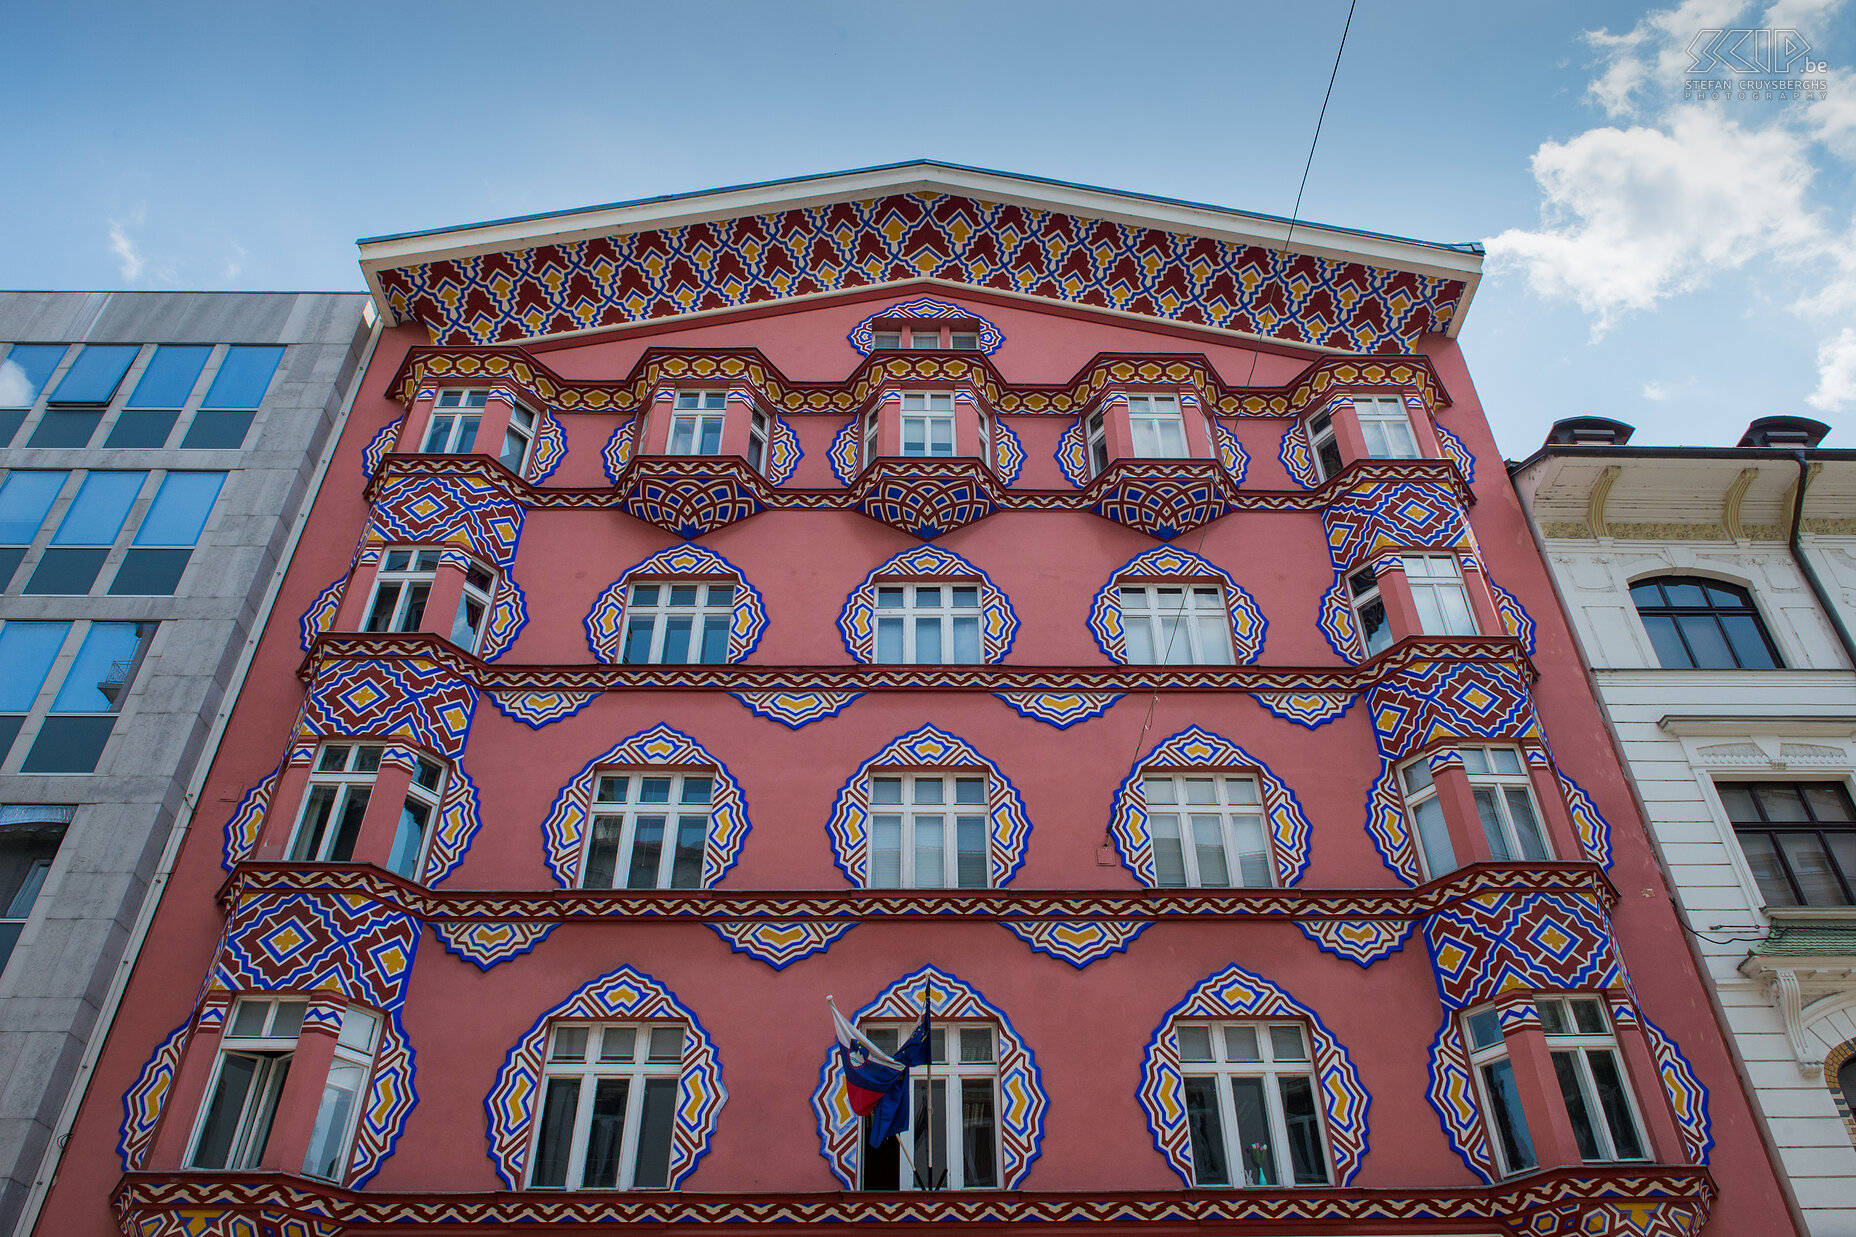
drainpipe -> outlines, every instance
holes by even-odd
[[[1787,549],[1803,574],[1820,607],[1828,618],[1841,647],[1852,668],[1856,668],[1856,645],[1836,606],[1832,601],[1813,566],[1801,547],[1800,540],[1805,493],[1809,478],[1809,464],[1803,450],[1792,452],[1799,469]]]

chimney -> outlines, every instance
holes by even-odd
[[[1626,444],[1634,432],[1634,426],[1618,421],[1599,417],[1574,417],[1555,422],[1550,429],[1545,445],[1588,445],[1621,446]]]
[[[1803,417],[1787,416],[1773,416],[1753,420],[1736,446],[1740,447],[1777,448],[1791,449],[1816,447],[1831,427],[1823,423]]]

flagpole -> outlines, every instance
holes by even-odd
[[[933,1136],[935,1132],[935,1112],[932,1083],[933,1049],[931,1014],[932,984],[924,985],[924,1025],[927,1029],[927,1057],[925,1081],[926,1085],[928,1130],[927,1145],[927,1172],[925,1188],[930,1191],[935,1190],[935,1164],[933,1152]]]

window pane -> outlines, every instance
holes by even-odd
[[[584,1163],[583,1189],[613,1188],[618,1185],[620,1158],[627,1104],[628,1080],[621,1078],[601,1078],[596,1082]]]
[[[1272,1056],[1275,1061],[1307,1061],[1307,1054],[1301,1028],[1293,1025],[1278,1025],[1269,1027]]]
[[[1194,814],[1191,818],[1200,883],[1204,887],[1220,888],[1229,886],[1230,881],[1224,848],[1222,822],[1219,816]]]
[[[1150,828],[1155,865],[1157,887],[1165,888],[1185,887],[1186,881],[1182,841],[1179,830],[1179,816],[1170,813],[1150,816]]]
[[[937,617],[917,617],[915,621],[915,656],[914,660],[916,664],[938,664],[942,662],[941,639],[941,620]]]
[[[1707,603],[1704,586],[1697,582],[1671,579],[1663,582],[1664,592],[1669,605],[1680,607],[1705,607]]]
[[[334,834],[323,857],[327,862],[347,862],[351,860],[372,791],[368,786],[355,786],[348,790]]]
[[[226,1169],[246,1100],[259,1063],[253,1057],[228,1053],[222,1057],[219,1075],[192,1161],[192,1167],[200,1169]]]
[[[665,615],[665,632],[660,662],[664,664],[687,664],[693,616],[688,614],[673,614]]]
[[[167,596],[175,593],[193,552],[188,549],[136,549],[126,552],[108,591],[110,595]],[[96,553],[91,551],[68,551],[64,553]]]
[[[901,886],[901,825],[899,816],[878,816],[873,819],[869,867],[871,888],[897,888]]]
[[[1568,1052],[1553,1052],[1551,1056],[1560,1091],[1573,1129],[1581,1158],[1586,1161],[1601,1160],[1605,1158],[1592,1123],[1592,1119],[1578,1075],[1577,1054]]]
[[[616,870],[618,848],[624,818],[617,816],[597,816],[594,820],[583,882],[583,887],[600,889],[611,888]]]
[[[1262,1078],[1232,1078],[1230,1082],[1239,1143],[1239,1154],[1244,1173],[1244,1184],[1254,1186],[1279,1185]]]
[[[211,411],[202,409],[196,413],[180,445],[184,449],[234,450],[242,447],[254,416],[251,411]]]
[[[1744,784],[1717,783],[1716,788],[1724,808],[1730,820],[1734,822],[1757,822],[1760,818],[1754,804],[1751,788]]]
[[[952,661],[956,664],[979,664],[982,659],[978,617],[957,616],[952,619],[953,652]]]
[[[1233,818],[1232,829],[1235,839],[1241,883],[1247,887],[1267,887],[1272,884],[1270,854],[1261,818],[1241,816]]]
[[[1846,793],[1839,783],[1804,783],[1801,787],[1813,818],[1820,821],[1848,821],[1852,819],[1851,806]]]
[[[920,888],[940,888],[946,885],[945,861],[943,837],[943,817],[936,816],[917,816],[914,821],[915,852],[914,857],[914,886]]]
[[[14,471],[0,481],[0,544],[27,545],[33,540],[68,476],[64,471]]]
[[[1191,1062],[1208,1062],[1214,1060],[1209,1028],[1202,1026],[1191,1025],[1177,1027],[1174,1031],[1179,1060]]]
[[[1516,858],[1510,847],[1503,826],[1495,788],[1486,786],[1475,786],[1472,791],[1484,832],[1494,859],[1500,861]]]
[[[628,618],[625,645],[622,660],[624,664],[643,664],[649,661],[650,648],[655,628],[656,617],[647,615]]]
[[[131,408],[180,409],[189,396],[211,352],[210,346],[183,346],[165,345],[158,348],[139,380],[127,405]]]
[[[1752,788],[1766,819],[1777,822],[1804,822],[1810,820],[1810,816],[1797,786],[1789,783],[1754,783]]]
[[[667,1186],[676,1099],[677,1080],[670,1078],[650,1078],[644,1082],[643,1109],[639,1127],[637,1159],[633,1182],[634,1188],[645,1189],[663,1188]]]
[[[631,866],[627,880],[627,887],[633,889],[649,889],[658,887],[658,875],[662,852],[663,836],[666,817],[661,816],[640,816],[635,819]]]
[[[70,624],[62,622],[9,622],[0,628],[0,712],[24,713],[30,710],[70,629]]]
[[[53,703],[51,712],[57,713],[110,711],[115,708],[114,696],[126,687],[122,677],[140,644],[135,623],[92,623],[80,649],[65,677],[64,683]],[[106,695],[105,687],[112,683],[116,691]]]
[[[1254,1062],[1261,1061],[1261,1052],[1256,1027],[1245,1025],[1234,1025],[1224,1027],[1224,1039],[1226,1059],[1233,1062]]]
[[[1483,1067],[1483,1077],[1493,1110],[1492,1114],[1508,1171],[1513,1173],[1535,1166],[1536,1158],[1510,1063],[1506,1058],[1489,1063]]]
[[[110,551],[103,548],[87,549],[52,548],[46,550],[22,591],[26,594],[69,595],[82,595],[89,592]]]
[[[1230,1180],[1225,1157],[1222,1123],[1214,1079],[1187,1077],[1184,1082],[1193,1177],[1195,1185],[1229,1185]]]
[[[409,798],[404,802],[387,864],[389,870],[406,879],[414,879],[416,867],[429,817],[429,806],[423,802]]]
[[[338,1059],[331,1065],[311,1134],[302,1169],[308,1175],[338,1182],[345,1176],[344,1153],[347,1149],[348,1124],[358,1092],[364,1081],[364,1072],[359,1065]]]
[[[728,660],[728,641],[730,616],[718,614],[708,614],[703,617],[701,644],[701,661],[705,664],[725,664]]]
[[[1520,787],[1503,787],[1503,793],[1524,859],[1543,862],[1548,856],[1543,834],[1528,791]]]
[[[0,408],[28,408],[34,403],[39,392],[67,351],[67,344],[50,345],[14,345],[0,362]]]
[[[987,888],[986,834],[983,817],[963,816],[957,819],[957,843],[956,866],[957,885],[961,888]]]
[[[549,1078],[540,1121],[540,1133],[531,1185],[541,1188],[563,1188],[565,1183],[580,1086],[580,1078]]]
[[[120,412],[104,444],[107,449],[157,449],[164,446],[178,415],[175,410],[125,410]]]
[[[201,407],[210,408],[256,409],[261,402],[284,350],[281,346],[242,347],[234,346],[229,349]]]
[[[1725,669],[1735,668],[1735,662],[1716,618],[1711,615],[1681,615],[1676,621],[1689,646],[1696,668]]]
[[[147,476],[145,472],[97,471],[88,474],[52,539],[52,545],[107,545],[114,541]]]
[[[80,411],[49,409],[43,415],[28,443],[30,447],[49,448],[79,448],[87,446],[102,418],[102,411]]]
[[[964,1188],[997,1186],[994,1088],[991,1080],[963,1079],[961,1083],[961,1124],[963,1183]]]
[[[1742,668],[1753,669],[1776,668],[1776,663],[1765,641],[1757,620],[1749,615],[1723,615],[1721,622],[1738,663]]]
[[[1156,664],[1153,636],[1147,619],[1139,617],[1124,620],[1125,649],[1130,664]]]
[[[550,1060],[579,1062],[585,1059],[589,1028],[582,1026],[560,1026],[553,1032]]]
[[[1616,1158],[1623,1159],[1643,1158],[1644,1152],[1629,1106],[1624,1084],[1614,1055],[1608,1050],[1588,1049],[1585,1054],[1606,1120]]]
[[[1311,1079],[1307,1077],[1285,1077],[1278,1080],[1287,1134],[1291,1168],[1296,1185],[1327,1185],[1327,1173]]]
[[[48,400],[49,404],[77,404],[92,405],[107,404],[139,350],[138,345],[88,345],[83,348]]]
[[[227,474],[216,472],[171,472],[165,476],[155,497],[144,516],[134,540],[135,545],[190,546],[196,544]]]
[[[1419,839],[1424,855],[1426,870],[1433,879],[1455,870],[1458,866],[1440,802],[1435,796],[1418,805],[1415,811]]]
[[[673,1062],[682,1060],[683,1051],[684,1031],[681,1026],[658,1026],[651,1029],[649,1038],[647,1060],[655,1062]]]
[[[1674,619],[1670,616],[1645,614],[1641,616],[1657,656],[1658,663],[1661,668],[1693,668],[1693,664],[1677,632]]]
[[[707,820],[705,816],[685,815],[679,817],[675,849],[672,859],[670,887],[692,889],[700,886]]]
[[[1831,868],[1829,857],[1816,834],[1781,833],[1774,835],[1790,867],[1806,906],[1844,905],[1847,901]]]

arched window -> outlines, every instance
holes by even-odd
[[[1655,648],[1660,666],[1673,669],[1777,669],[1782,663],[1746,588],[1698,577],[1664,576],[1638,582],[1631,589],[1632,600]]]

